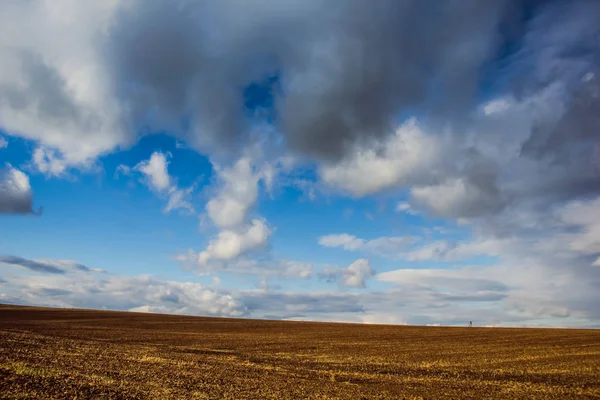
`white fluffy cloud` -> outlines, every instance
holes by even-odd
[[[223,229],[238,227],[245,222],[251,209],[254,207],[258,196],[258,183],[261,175],[253,170],[252,162],[249,157],[242,157],[230,168],[224,168],[216,167],[215,171],[218,177],[218,194],[208,202],[206,206],[207,214],[216,226]]]
[[[169,163],[167,159],[169,155],[161,152],[153,152],[149,160],[140,161],[133,169],[145,175],[148,180],[148,186],[159,192],[166,191],[171,187],[171,177],[170,177],[167,169]]]
[[[3,32],[0,42],[0,62],[3,66],[0,75],[0,127],[10,134],[37,141],[47,153],[60,162],[46,160],[39,165],[47,170],[41,172],[52,173],[67,167],[86,165],[97,156],[129,142],[131,134],[124,128],[120,115],[120,107],[114,99],[112,88],[98,39],[108,27],[116,2],[82,2],[68,1],[54,2],[45,1],[5,2],[0,7],[0,22]],[[24,32],[23,26],[29,27]]]
[[[257,201],[259,190],[259,182],[263,181],[267,190],[271,191],[274,180],[282,170],[289,168],[291,161],[284,158],[271,163],[266,162],[258,163],[261,158],[260,154],[254,154],[250,151],[229,167],[224,167],[213,164],[216,177],[214,190],[215,194],[206,204],[207,215],[219,232],[209,243],[206,249],[196,256],[197,271],[204,273],[221,269],[240,257],[259,249],[263,249],[268,246],[269,238],[273,230],[262,217],[250,217]],[[185,261],[190,258],[184,255]],[[255,166],[260,163],[260,167]]]
[[[257,219],[251,221],[249,225],[233,230],[221,230],[216,237],[210,241],[206,249],[197,255],[197,262],[200,268],[208,266],[212,263],[226,262],[232,260],[253,250],[263,247],[267,245],[271,230],[263,220]]]
[[[3,149],[8,147],[8,142],[5,138],[1,137],[0,138],[0,149]]]
[[[23,172],[7,164],[5,168],[0,169],[0,213],[17,214],[26,214],[33,213],[32,204],[33,203],[31,187],[29,181],[29,177]]]
[[[430,180],[439,173],[442,149],[439,139],[428,135],[422,131],[415,119],[411,119],[398,128],[394,134],[381,144],[381,148],[358,148],[346,158],[335,164],[324,165],[320,170],[320,175],[324,182],[348,192],[358,197],[378,192],[383,190]]]

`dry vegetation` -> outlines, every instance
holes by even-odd
[[[172,316],[80,310],[63,310],[10,306],[0,306],[0,398],[14,398],[210,399],[366,399],[471,398],[475,399],[600,398],[600,331],[578,330],[462,328],[388,326],[266,321]]]

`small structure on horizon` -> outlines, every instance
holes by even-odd
[[[472,327],[472,321],[469,321],[469,327]]]

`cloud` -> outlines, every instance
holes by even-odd
[[[232,260],[251,251],[261,248],[267,245],[271,230],[263,220],[255,219],[247,226],[237,230],[221,230],[216,237],[210,241],[206,249],[197,255],[197,262],[201,269],[210,265],[215,262],[220,263]]]
[[[452,296],[456,296],[456,291],[461,293],[470,295],[486,293],[505,292],[509,290],[508,286],[502,282],[484,278],[486,271],[479,268],[467,268],[449,270],[439,269],[404,269],[385,272],[378,274],[376,279],[381,281],[395,283],[401,285],[424,285],[441,291],[441,292],[450,290],[455,292]],[[446,294],[445,299],[449,299],[450,294]],[[469,301],[462,297],[459,299]],[[453,297],[454,301],[457,297]]]
[[[4,66],[0,78],[2,98],[0,112],[3,127],[11,134],[28,138],[57,151],[68,166],[76,166],[113,149],[133,143],[142,127],[157,131],[169,131],[203,152],[241,151],[252,139],[252,124],[258,112],[246,115],[244,87],[253,83],[267,88],[269,101],[252,105],[256,110],[275,108],[275,125],[292,151],[325,159],[338,159],[356,146],[388,135],[400,111],[420,107],[440,117],[457,113],[468,106],[476,92],[480,67],[494,58],[499,46],[496,34],[505,17],[508,0],[483,4],[475,0],[451,1],[434,12],[417,0],[400,2],[385,0],[373,8],[358,0],[347,1],[324,8],[323,0],[276,2],[262,0],[250,6],[229,1],[191,2],[183,0],[168,6],[159,1],[116,1],[91,4],[69,1],[55,5],[37,0],[2,4],[2,25],[12,41],[2,43],[0,56]],[[50,37],[66,38],[59,46]],[[25,35],[20,30],[21,26],[32,26]]]
[[[294,278],[307,279],[311,277],[313,268],[312,264],[288,260],[281,261],[285,269],[283,273],[283,277]]]
[[[158,152],[153,152],[149,160],[140,161],[132,170],[142,173],[147,179],[147,183],[150,188],[160,192],[168,190],[171,186],[171,178],[168,173],[167,169],[168,165],[167,157],[171,155],[156,151]]]
[[[206,204],[207,215],[219,231],[215,237],[211,239],[206,249],[196,256],[197,270],[204,273],[217,269],[222,269],[236,259],[249,253],[268,247],[268,242],[273,229],[267,225],[266,220],[257,216],[250,218],[251,212],[255,206],[259,191],[259,182],[263,182],[267,191],[271,192],[274,179],[283,171],[287,170],[294,161],[284,158],[277,159],[272,162],[262,162],[262,151],[261,147],[248,149],[247,153],[229,167],[223,167],[213,163],[216,178],[214,190],[215,194]]]
[[[167,204],[163,210],[163,212],[168,213],[173,210],[186,210],[193,214],[195,213],[195,210],[191,203],[187,199],[189,198],[196,188],[194,184],[188,188],[182,189],[175,187],[170,187],[168,194],[168,200]]]
[[[395,208],[396,213],[397,212],[402,212],[411,215],[418,215],[418,212],[412,208],[410,204],[407,202],[398,202]]]
[[[8,146],[8,142],[5,138],[1,137],[0,138],[0,149],[7,148]]]
[[[570,326],[593,326],[597,298],[585,289],[586,298],[576,292],[586,288],[587,283],[565,280],[564,272],[551,274],[541,279],[544,269],[527,262],[516,266],[513,262],[497,266],[423,270],[415,269],[392,271],[376,275],[377,279],[395,284],[395,288],[384,291],[315,291],[308,293],[274,290],[220,290],[195,283],[170,281],[148,276],[123,277],[106,274],[88,274],[82,280],[74,261],[61,263],[66,272],[62,274],[52,273],[3,273],[0,301],[13,303],[65,307],[78,307],[182,314],[328,321],[404,323],[413,324],[465,325],[471,320],[480,325],[516,326],[531,325]],[[352,268],[341,268],[335,276],[343,284],[359,287],[361,278],[368,279],[370,267],[362,260],[357,260]],[[281,263],[280,272],[285,270],[286,263]],[[564,290],[573,285],[576,291]]]
[[[192,145],[203,147],[238,147],[248,137],[249,127],[242,111],[243,98],[236,87],[254,81],[262,82],[273,76],[278,77],[272,91],[274,105],[278,112],[277,128],[287,136],[288,145],[297,151],[333,159],[355,144],[371,137],[385,137],[398,111],[406,107],[437,102],[429,94],[431,85],[436,82],[445,89],[443,97],[451,98],[454,111],[467,103],[475,88],[474,73],[495,48],[495,30],[502,17],[502,2],[484,6],[474,1],[454,2],[433,13],[416,1],[402,2],[385,1],[374,8],[354,0],[331,6],[324,13],[322,0],[280,3],[261,1],[250,9],[233,2],[180,3],[175,7],[166,7],[160,2],[134,2],[118,10],[108,37],[109,57],[121,99],[134,114],[134,119],[149,109],[161,110],[154,120],[178,128],[177,118],[190,113],[193,127],[187,138]],[[139,37],[152,38],[153,47],[139,46]],[[457,17],[466,15],[459,27],[454,22]],[[454,54],[457,50],[462,54],[458,61]],[[438,28],[432,31],[426,25]]]
[[[5,168],[0,168],[0,214],[29,214],[34,213],[33,208],[32,190],[29,181],[29,177],[24,173],[7,163]],[[37,213],[42,213],[41,210]]]
[[[105,272],[99,269],[91,268],[84,265],[68,260],[32,260],[14,256],[4,255],[0,255],[0,262],[7,265],[26,269],[35,272],[39,272],[53,274],[64,274],[68,272],[78,271],[85,272],[96,272],[98,273]]]
[[[404,237],[381,237],[370,240],[363,239],[347,234],[332,234],[330,235],[323,236],[318,239],[319,244],[326,247],[341,247],[346,250],[353,251],[362,251],[371,252],[377,255],[386,255],[390,256],[399,253],[401,250],[414,242],[416,238],[408,236]]]
[[[121,175],[123,176],[127,176],[131,175],[132,171],[132,168],[126,165],[122,164],[121,164],[119,165],[118,165],[115,171],[114,177],[117,178]]]
[[[86,165],[99,155],[112,150],[117,146],[129,143],[128,134],[120,114],[120,109],[111,90],[113,86],[107,72],[100,44],[97,40],[108,25],[117,2],[86,4],[71,1],[50,4],[42,1],[2,3],[0,21],[7,39],[0,42],[0,57],[3,67],[0,73],[0,115],[1,127],[8,134],[22,137],[36,141],[66,167]],[[61,38],[59,45],[49,38]],[[19,27],[30,26],[26,33]],[[56,163],[49,171],[56,170]]]
[[[481,187],[476,182],[471,182],[465,178],[457,178],[448,180],[442,184],[429,186],[414,187],[411,191],[412,200],[416,203],[442,217],[472,217],[492,213],[496,213],[506,206],[506,203],[498,189],[493,186],[493,180],[484,180],[483,183],[487,187]]]
[[[380,148],[374,147],[365,149],[360,147],[339,162],[324,165],[319,172],[322,179],[328,184],[342,189],[358,197],[378,192],[386,189],[428,181],[440,173],[441,146],[437,139],[426,135],[420,128],[415,120],[411,119],[396,130],[395,134],[380,144]]]
[[[346,268],[327,268],[318,274],[322,279],[337,281],[341,286],[361,288],[365,288],[367,279],[375,275],[375,271],[371,268],[370,263],[367,259],[358,259]]]
[[[144,182],[150,189],[162,196],[167,197],[167,204],[162,211],[167,214],[173,210],[185,210],[193,214],[196,212],[193,206],[188,199],[196,188],[195,184],[187,188],[183,189],[178,186],[175,179],[169,174],[168,169],[170,153],[165,154],[159,151],[156,151],[151,154],[150,159],[141,161],[132,168],[125,165],[119,165],[115,172],[115,176],[123,175],[128,176],[133,171],[141,173],[145,178]]]
[[[486,218],[491,215],[501,215],[507,207],[520,208],[535,207],[549,209],[572,200],[600,196],[600,142],[597,134],[600,124],[597,114],[600,85],[597,60],[600,50],[596,38],[600,30],[589,16],[599,11],[597,3],[584,1],[575,3],[547,2],[528,9],[534,17],[513,19],[515,34],[521,39],[514,52],[500,59],[504,72],[492,71],[489,80],[496,90],[490,90],[495,96],[471,109],[468,118],[455,117],[441,122],[420,116],[418,123],[412,122],[413,140],[404,131],[411,126],[407,121],[392,135],[350,150],[339,160],[320,169],[323,181],[357,196],[389,190],[410,190],[412,207],[446,218]],[[517,10],[525,6],[518,2],[511,2],[510,9]]]
[[[310,279],[313,277],[313,264],[309,263],[285,259],[278,259],[267,256],[265,257],[251,257],[251,254],[239,257],[238,259],[227,262],[219,262],[214,260],[205,265],[198,265],[198,255],[192,251],[187,254],[178,255],[174,258],[180,262],[187,269],[194,269],[199,273],[203,275],[214,273],[234,275],[242,275],[258,277],[265,281],[272,278],[283,280]]]
[[[597,225],[593,216],[600,192],[599,89],[598,2],[453,0],[433,9],[423,2],[382,0],[375,6],[361,0],[349,0],[332,5],[323,0],[234,2],[222,1],[164,3],[159,1],[55,2],[35,0],[1,2],[0,21],[4,34],[0,40],[0,125],[4,134],[34,141],[32,167],[49,176],[66,176],[71,168],[88,168],[100,156],[134,144],[142,133],[165,132],[208,156],[218,168],[215,194],[205,212],[227,240],[214,235],[212,254],[219,243],[248,243],[246,234],[260,217],[253,215],[261,181],[270,192],[278,176],[263,165],[290,153],[311,164],[323,184],[356,197],[379,194],[410,196],[409,203],[414,211],[454,220],[474,233],[466,243],[447,241],[413,243],[407,248],[394,240],[371,241],[355,237],[329,238],[332,245],[413,259],[457,262],[483,254],[499,259],[493,271],[502,271],[517,288],[502,302],[516,314],[497,313],[490,317],[518,321],[536,316],[571,314],[583,319],[597,317],[598,270]],[[32,195],[28,176],[8,165],[0,176],[0,213],[32,213]],[[187,198],[191,190],[175,186],[165,158],[160,169],[149,169],[152,156],[146,165],[148,182],[167,199],[165,209],[193,209]],[[408,312],[401,320],[426,322],[429,317],[457,321],[465,315],[434,315],[416,307],[414,320]],[[242,160],[257,142],[267,150],[260,163],[252,157],[246,170]],[[414,298],[443,302],[417,290]],[[263,97],[250,94],[250,85],[266,93]]]
[[[216,226],[223,229],[237,227],[246,222],[249,212],[255,205],[258,195],[258,183],[261,176],[253,170],[252,162],[249,157],[242,157],[230,168],[224,168],[216,167],[215,171],[218,177],[217,195],[206,203],[207,214]]]
[[[71,275],[55,275],[50,278],[46,276],[13,276],[8,281],[10,293],[1,293],[0,300],[9,300],[14,303],[62,307],[74,307],[160,313],[195,315],[206,315],[236,317],[247,315],[248,311],[243,304],[229,295],[196,283],[186,282],[167,281],[145,276],[130,277],[93,275],[84,280]]]
[[[33,164],[38,171],[48,176],[52,176],[57,177],[64,176],[68,168],[68,164],[65,159],[64,159],[54,151],[50,149],[39,147],[33,153]]]
[[[342,247],[346,250],[358,250],[364,247],[365,241],[354,236],[346,234],[333,234],[320,237],[318,241],[320,245],[327,247]]]
[[[569,249],[587,255],[595,256],[600,254],[600,216],[597,211],[600,206],[600,198],[590,201],[578,201],[570,203],[562,209],[557,212],[562,221],[569,226],[576,228],[575,232],[568,233],[563,236]]]

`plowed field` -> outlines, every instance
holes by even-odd
[[[600,331],[589,330],[420,327],[271,321],[193,317],[117,312],[8,306],[0,306],[0,398],[73,399],[381,399],[455,398],[468,399],[600,398]]]

